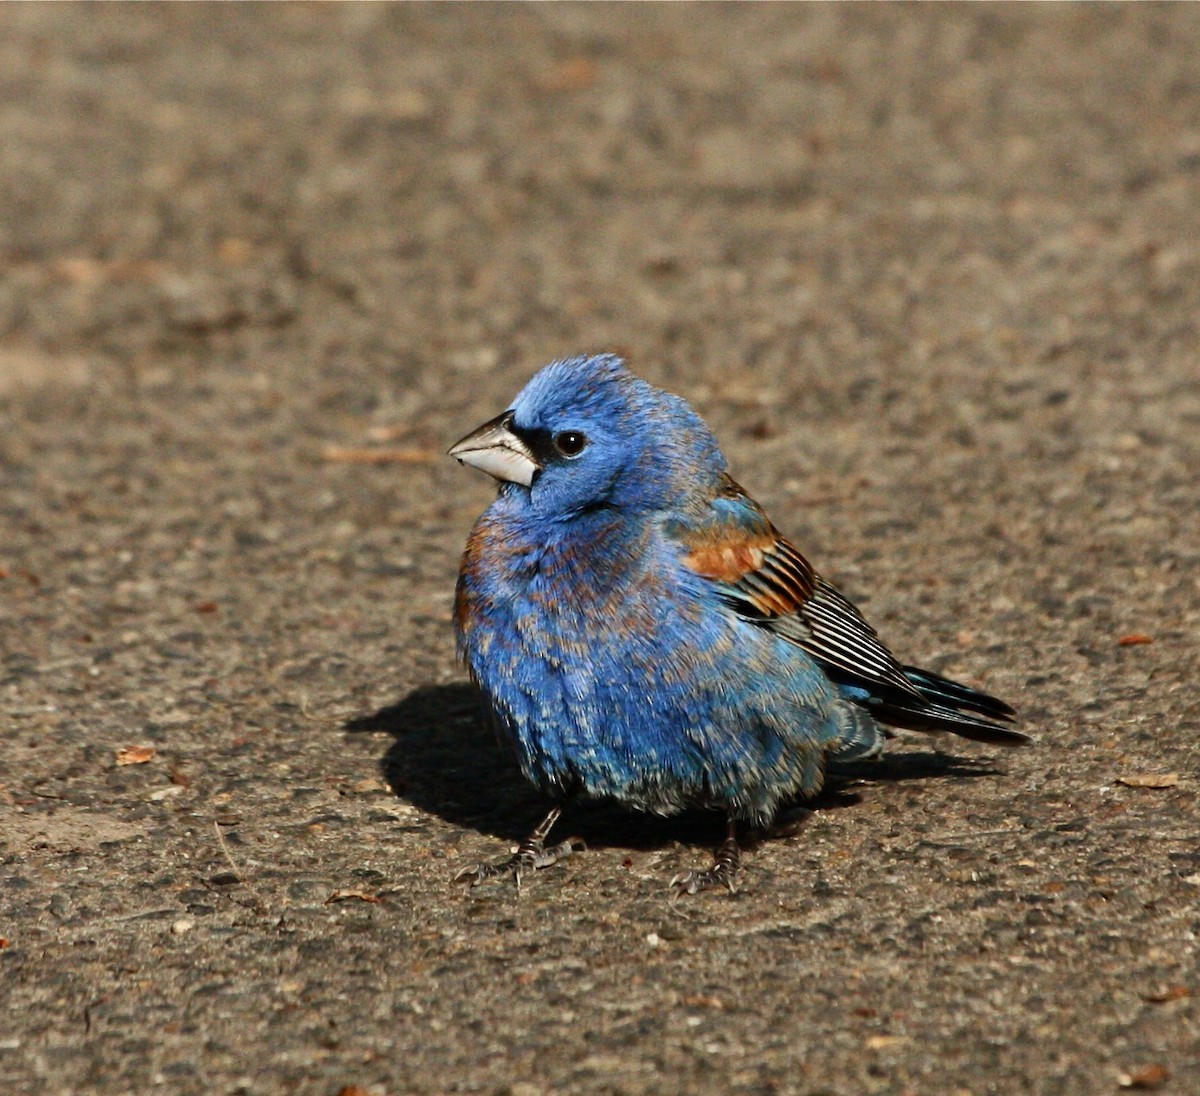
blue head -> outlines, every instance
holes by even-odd
[[[466,437],[450,450],[450,454],[514,486],[505,491],[527,490],[531,508],[548,518],[566,518],[604,506],[634,513],[677,507],[712,484],[727,466],[711,430],[684,400],[634,377],[615,355],[598,355],[562,359],[545,367],[527,384],[507,411]]]

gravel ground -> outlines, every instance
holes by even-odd
[[[1,6],[0,16],[0,1086],[6,1093],[478,1093],[1097,1094],[1127,1086],[1199,1093],[1200,657],[1200,7]],[[719,819],[648,820],[599,804],[570,813],[591,851],[527,883],[463,894],[452,874],[520,837],[541,807],[484,727],[454,655],[449,616],[458,553],[491,487],[442,455],[450,442],[499,410],[545,360],[582,349],[622,349],[642,374],[689,397],[719,432],[737,476],[904,657],[984,686],[1018,705],[1038,745],[1022,752],[910,739],[833,788],[799,832],[753,849],[742,891],[668,907],[666,881],[719,841]]]

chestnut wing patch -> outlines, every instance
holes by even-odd
[[[813,595],[815,576],[810,565],[793,547],[779,539],[772,529],[767,535],[753,538],[758,541],[706,544],[693,549],[685,558],[686,565],[697,573],[716,582],[733,596],[739,607],[747,609],[756,618],[768,619],[796,612]]]

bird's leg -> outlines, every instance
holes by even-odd
[[[576,852],[586,850],[586,845],[580,837],[573,837],[547,848],[545,841],[563,809],[556,805],[520,845],[512,856],[505,860],[481,864],[461,870],[455,877],[455,881],[467,881],[469,888],[499,876],[511,875],[519,892],[523,878],[526,874],[552,865]]]
[[[695,870],[679,875],[672,879],[670,885],[674,890],[676,899],[685,895],[693,895],[716,886],[726,886],[731,893],[736,893],[736,877],[740,870],[740,850],[737,840],[737,820],[731,815],[727,819],[726,838],[716,852],[712,867],[701,871]]]

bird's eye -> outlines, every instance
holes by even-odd
[[[587,444],[587,438],[581,433],[574,431],[565,431],[554,436],[553,442],[557,451],[565,457],[576,457],[583,451]]]

